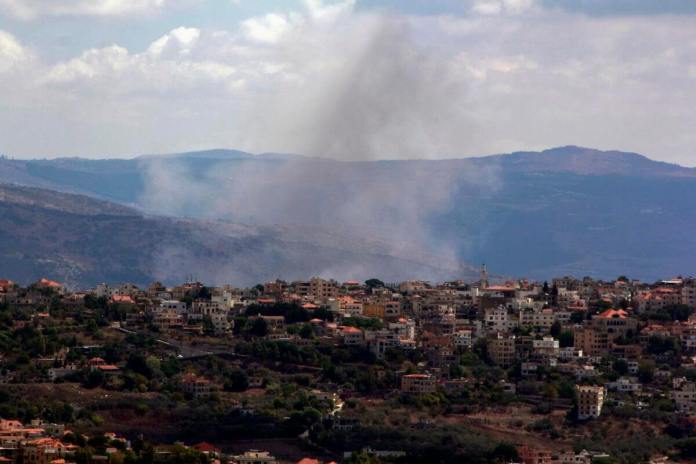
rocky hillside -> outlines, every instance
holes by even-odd
[[[79,287],[87,287],[103,281],[145,284],[155,280],[178,283],[191,275],[205,282],[250,285],[279,277],[290,279],[318,275],[329,277],[364,279],[378,275],[394,281],[422,275],[443,278],[471,275],[472,269],[459,269],[454,263],[446,263],[432,256],[425,260],[395,254],[380,242],[343,237],[328,232],[303,230],[296,228],[252,227],[221,221],[184,220],[158,216],[146,216],[132,209],[82,196],[24,187],[0,185],[0,275],[22,282],[29,282],[45,276]]]

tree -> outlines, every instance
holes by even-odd
[[[383,287],[385,286],[384,282],[380,280],[375,278],[372,278],[365,281],[365,285],[369,288],[371,289]]]
[[[349,464],[381,464],[382,461],[377,457],[368,453],[365,450],[360,452],[353,452],[349,458],[343,462]]]
[[[268,333],[268,325],[266,321],[261,317],[255,317],[252,321],[248,331],[250,335],[258,337],[265,337]]]
[[[153,373],[151,368],[146,359],[142,354],[138,353],[134,353],[129,356],[127,363],[127,368],[138,374],[145,376],[143,377],[151,378]]]
[[[566,330],[566,331],[561,332],[558,337],[559,341],[559,345],[561,348],[565,348],[574,346],[574,335],[572,331],[570,331]]]
[[[197,298],[206,300],[210,300],[211,298],[211,293],[209,288],[204,286],[199,290],[197,297]]]
[[[515,462],[519,461],[519,456],[517,450],[514,445],[507,443],[499,443],[494,449],[491,454],[491,459],[501,462]]]
[[[558,338],[561,333],[562,329],[562,324],[557,319],[552,325],[550,329],[550,333],[553,337]]]
[[[101,370],[95,369],[90,371],[87,376],[84,384],[86,388],[95,388],[99,386],[104,382],[105,378],[104,374]]]
[[[628,365],[626,361],[622,359],[618,359],[613,362],[613,369],[616,373],[620,375],[624,375],[628,373]]]
[[[303,324],[299,332],[300,337],[304,339],[310,339],[314,338],[315,334],[314,335],[314,330],[311,324]]]
[[[649,382],[653,380],[655,367],[654,363],[650,361],[644,361],[639,364],[638,377],[641,382]]]
[[[224,387],[226,391],[238,392],[242,392],[247,390],[249,383],[247,374],[243,370],[235,369],[228,376],[228,380],[225,384]]]
[[[676,338],[654,335],[649,337],[648,341],[647,350],[650,354],[659,355],[671,352],[675,354],[679,354],[681,350],[681,346],[679,342]]]

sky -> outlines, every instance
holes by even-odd
[[[17,158],[71,156],[106,158],[226,147],[255,152],[297,153],[349,160],[447,158],[541,149],[568,144],[638,152],[659,160],[696,166],[696,3],[692,0],[89,0],[0,0],[0,152]]]

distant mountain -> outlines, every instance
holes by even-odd
[[[655,177],[664,176],[687,177],[696,177],[696,169],[683,167],[675,164],[655,161],[639,154],[617,151],[603,151],[575,146],[567,146],[547,150],[540,152],[523,152],[479,158],[482,163],[500,162],[504,169],[515,172],[563,172],[581,175],[617,175]]]
[[[101,282],[132,282],[144,285],[156,279],[169,283],[180,282],[190,275],[209,283],[230,283],[238,285],[249,285],[277,278],[297,279],[320,274],[328,277],[365,279],[377,275],[396,281],[423,275],[438,278],[452,278],[461,275],[470,277],[474,271],[434,257],[396,255],[383,243],[316,230],[305,230],[288,227],[252,227],[228,222],[184,220],[155,216],[146,216],[132,209],[82,196],[24,187],[0,185],[0,275],[23,282],[31,282],[45,276],[82,288]]]
[[[638,154],[570,146],[535,152],[524,152],[465,159],[439,160],[344,162],[296,156],[261,156],[225,150],[122,160],[99,160],[69,159],[24,161],[0,160],[0,181],[73,192],[132,206],[148,213],[208,220],[224,220],[270,227],[284,223],[289,230],[332,230],[326,237],[370,237],[390,249],[419,259],[445,255],[448,262],[486,263],[497,274],[544,278],[565,273],[613,278],[622,273],[646,280],[674,274],[694,274],[696,257],[696,169],[651,160]],[[310,236],[303,232],[298,236],[310,240]]]

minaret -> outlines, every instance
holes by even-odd
[[[489,286],[488,275],[488,274],[485,263],[481,265],[480,278],[480,286],[483,290],[483,288],[487,288]]]

